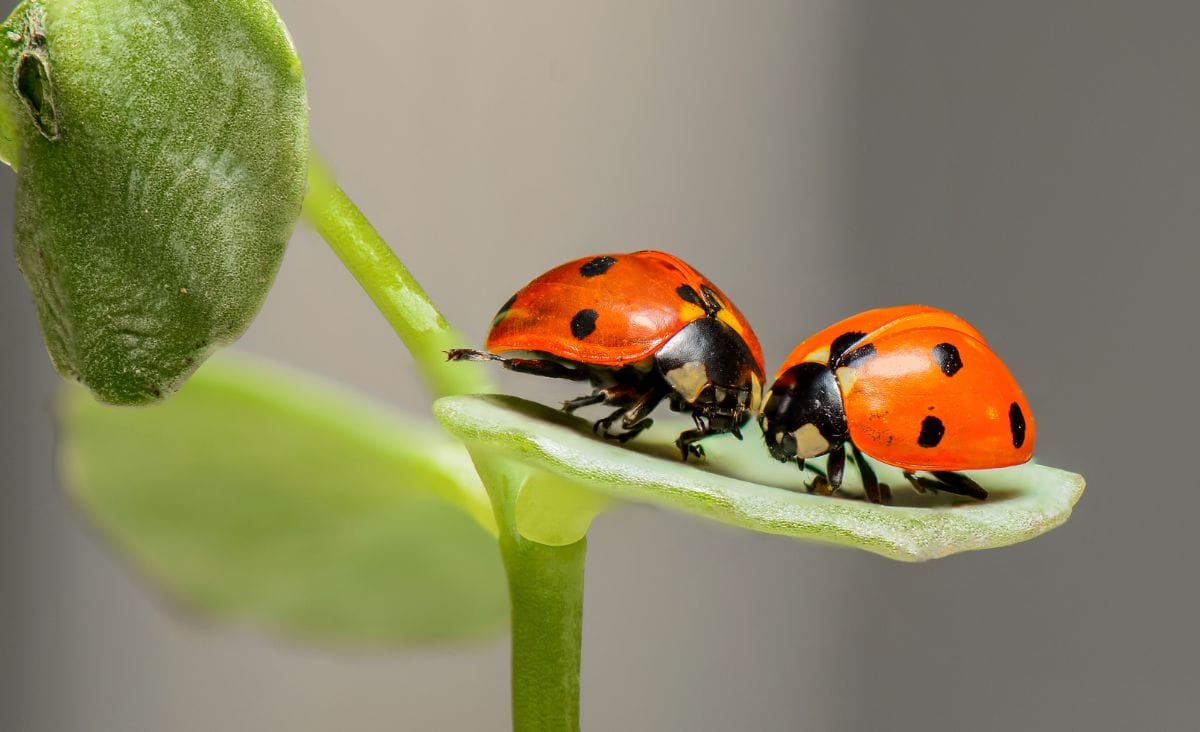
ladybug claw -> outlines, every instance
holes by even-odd
[[[606,434],[606,437],[617,440],[619,443],[623,444],[627,442],[631,439],[652,426],[654,420],[646,418],[629,427],[628,431],[618,434]]]
[[[608,431],[615,420],[614,416],[596,421],[592,427],[594,433],[604,435],[606,438],[614,436]]]
[[[805,484],[806,491],[811,494],[826,496],[832,495],[833,491],[827,478],[823,476],[817,476],[810,482]]]
[[[706,456],[704,448],[698,444],[686,442],[682,438],[676,440],[676,446],[681,450],[681,457],[684,462],[688,461],[690,457],[694,457],[698,460],[703,460]]]

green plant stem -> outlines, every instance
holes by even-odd
[[[499,528],[500,547],[508,578],[512,611],[512,691],[514,732],[571,732],[579,729],[579,679],[586,539],[564,547],[547,546],[521,537],[515,523],[516,498],[529,474],[525,467],[482,452],[472,456],[493,505]],[[447,364],[443,351],[464,345],[465,341],[447,322],[409,272],[313,154],[304,209],[306,219],[329,244],[412,353],[429,388],[439,396],[493,391],[482,365],[465,362]]]
[[[512,616],[513,724],[516,732],[566,732],[579,730],[579,682],[586,539],[564,547],[551,547],[523,539],[514,532],[503,532],[501,547],[509,582]]]
[[[304,216],[330,246],[373,301],[412,354],[429,388],[439,396],[486,392],[493,390],[482,365],[464,362],[447,367],[444,351],[464,346],[467,341],[451,327],[407,269],[358,208],[341,189],[322,163],[313,155],[314,162],[310,166],[308,191],[304,204]]]
[[[579,687],[586,538],[569,545],[557,547],[542,544],[523,538],[515,526],[516,498],[525,479],[511,465],[472,450],[472,454],[492,498],[500,534],[500,546],[509,584],[512,618],[512,656],[513,724],[515,732],[574,732],[579,730]]]

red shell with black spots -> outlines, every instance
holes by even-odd
[[[715,316],[733,329],[743,340],[753,356],[761,374],[765,371],[760,343],[742,314],[712,281],[674,255],[648,250],[631,253],[591,256],[568,262],[539,276],[515,294],[496,315],[486,341],[486,349],[494,353],[531,352],[544,353],[563,360],[604,367],[618,368],[639,362],[655,354],[672,337],[690,323],[707,315],[701,298],[706,294],[716,299],[722,307]]]
[[[1033,453],[1037,429],[1027,400],[1012,374],[973,326],[952,313],[919,304],[868,311],[851,317],[825,329],[798,345],[784,362],[779,374],[805,361],[827,364],[837,379],[851,441],[865,454],[906,470],[952,471],[1001,467],[1027,462]]]

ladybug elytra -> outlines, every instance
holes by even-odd
[[[545,272],[516,293],[496,314],[486,341],[486,351],[456,349],[448,352],[449,360],[495,360],[514,371],[591,383],[592,393],[564,402],[565,412],[602,402],[618,409],[594,424],[594,430],[623,443],[652,425],[649,415],[665,398],[673,411],[691,413],[697,428],[682,432],[675,442],[684,460],[704,455],[698,440],[713,434],[729,432],[741,439],[740,427],[759,409],[765,370],[760,344],[745,318],[712,282],[674,255],[656,251],[641,251],[629,254],[609,254],[578,259]]]
[[[900,468],[915,490],[936,489],[984,500],[988,493],[973,480],[955,471],[1003,467],[1023,463],[1032,457],[1036,431],[1029,405],[1016,381],[973,325],[948,312],[918,304],[866,311],[831,326],[802,342],[785,360],[764,400],[759,420],[771,455],[782,462],[795,460],[803,470],[805,460],[829,454],[825,473],[809,487],[823,493],[835,491],[841,484],[848,445],[857,464],[868,500],[878,503],[888,499],[887,487],[879,483],[866,457]],[[933,478],[914,475],[918,471],[930,472]]]

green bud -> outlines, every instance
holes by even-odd
[[[173,392],[217,346],[235,339],[248,327],[271,285],[301,207],[307,168],[307,105],[301,65],[279,16],[267,0],[30,0],[18,6],[0,30],[5,67],[0,74],[0,157],[19,171],[16,204],[16,256],[34,296],[48,350],[59,372],[83,382],[100,400],[117,404],[146,404]]]

